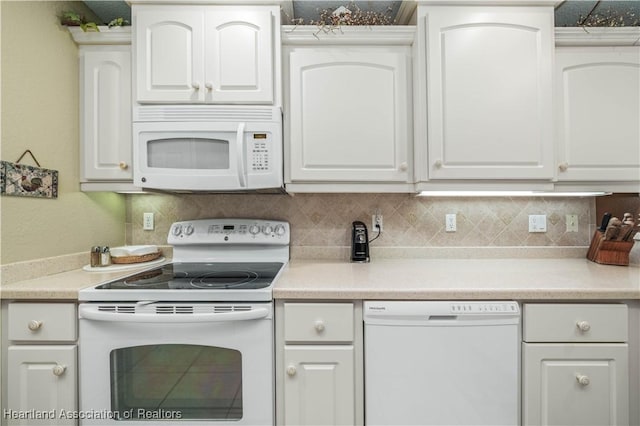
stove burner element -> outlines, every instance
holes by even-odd
[[[141,291],[162,290],[252,290],[264,288],[270,286],[283,264],[279,262],[249,262],[223,263],[206,262],[202,263],[177,263],[167,264],[155,269],[146,271],[105,284],[97,286],[97,290],[137,290]]]
[[[197,288],[233,288],[248,284],[258,279],[259,277],[257,273],[250,271],[227,271],[223,272],[217,272],[209,273],[201,277],[194,278],[190,281],[191,285]]]

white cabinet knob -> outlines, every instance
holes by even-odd
[[[585,321],[578,321],[576,324],[576,325],[581,332],[588,332],[591,328],[589,322]]]
[[[129,169],[127,168],[129,167],[127,163],[123,161],[119,162],[119,168],[123,170]]]
[[[582,386],[587,386],[590,384],[590,380],[588,376],[580,374],[577,374],[576,377],[577,382]]]
[[[558,167],[561,172],[563,172],[567,171],[569,167],[568,163],[565,162],[560,164],[559,165]]]
[[[193,82],[191,85],[194,90],[198,91],[200,88],[200,84],[197,82]]]
[[[325,325],[323,321],[321,320],[319,320],[315,322],[314,326],[315,330],[319,333],[322,333],[325,329]]]
[[[408,169],[408,164],[406,162],[402,162],[399,167],[401,171],[407,171]]]
[[[291,377],[295,376],[297,372],[297,370],[295,366],[293,365],[289,365],[286,370],[287,375]]]
[[[32,331],[36,331],[40,329],[44,322],[36,320],[32,320],[28,322],[28,329]]]
[[[66,366],[60,365],[56,365],[52,370],[54,375],[58,377],[62,376],[65,372],[66,370]]]
[[[434,166],[439,169],[440,168],[441,168],[443,164],[441,160],[437,160],[434,162]]]
[[[213,91],[213,83],[209,82],[206,82],[205,84],[205,88],[209,91]]]

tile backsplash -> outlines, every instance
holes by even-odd
[[[368,225],[370,238],[376,237],[371,227],[371,217],[376,211],[383,215],[384,232],[372,245],[372,249],[418,247],[432,248],[439,247],[563,247],[588,246],[595,219],[595,198],[542,198],[534,197],[456,198],[418,197],[406,194],[298,194],[294,195],[250,194],[150,194],[128,196],[126,234],[127,244],[165,244],[170,225],[175,221],[205,218],[240,217],[286,220],[291,224],[291,238],[292,250],[345,248],[350,246],[351,222],[358,219]],[[528,233],[528,218],[530,214],[547,215],[547,233]],[[142,231],[143,212],[154,212],[156,228],[152,231]],[[457,214],[457,232],[445,232],[445,214]],[[568,214],[578,215],[578,232],[566,232],[566,218]]]

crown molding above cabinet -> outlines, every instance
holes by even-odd
[[[593,46],[597,45],[614,46],[640,46],[640,27],[555,27],[555,46]],[[416,27],[409,25],[396,25],[392,26],[377,26],[374,31],[369,27],[362,26],[345,28],[328,33],[319,34],[324,43],[348,44],[354,40],[360,43],[379,44],[403,44],[407,42],[413,42]],[[104,26],[99,26],[100,32],[89,31],[85,32],[79,27],[67,27],[74,41],[79,45],[104,45],[131,44],[131,26],[111,28]],[[319,31],[317,26],[307,26],[281,25],[283,44],[308,44],[317,43],[318,39],[312,36]],[[361,39],[366,34],[366,40]]]
[[[559,27],[555,29],[555,46],[640,46],[640,27]]]

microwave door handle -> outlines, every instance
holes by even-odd
[[[246,187],[245,157],[246,151],[244,145],[244,135],[245,123],[241,122],[238,126],[237,133],[237,144],[236,142],[237,150],[237,158],[238,176],[241,187]]]

